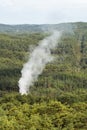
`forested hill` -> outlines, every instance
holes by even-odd
[[[1,24],[0,27],[0,130],[87,130],[87,23],[83,23],[79,22],[80,23],[70,23],[51,25],[5,25]],[[63,29],[67,32],[68,28],[68,33],[65,32],[58,43],[58,47],[54,50],[51,51],[52,55],[55,57],[53,62],[47,64],[42,73],[32,87],[30,87],[30,93],[27,95],[19,95],[18,81],[21,76],[21,70],[25,62],[27,62],[29,56],[32,48],[37,46],[39,41],[43,39],[50,34],[47,32],[54,29],[59,30]],[[69,33],[69,31],[70,30],[74,33]]]
[[[87,27],[87,23],[79,22],[77,23],[68,23],[54,24],[49,24],[37,25],[31,24],[33,25],[29,24],[17,25],[10,25],[4,24],[0,24],[0,33],[30,33],[28,32],[32,33],[31,32],[35,33],[36,32],[49,31],[51,29],[56,29],[60,30],[63,29],[67,29],[68,26],[68,29],[73,28],[73,29],[77,27],[77,28],[82,29],[86,29]]]

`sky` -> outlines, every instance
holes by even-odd
[[[87,0],[0,0],[0,23],[7,24],[54,24],[68,22],[76,22],[80,21],[87,22]]]

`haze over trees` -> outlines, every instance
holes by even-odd
[[[47,64],[43,72],[35,83],[30,89],[30,93],[27,95],[21,95],[17,92],[19,91],[18,85],[18,81],[21,75],[21,71],[23,64],[27,61],[28,57],[27,57],[30,53],[29,48],[33,49],[33,47],[37,46],[38,42],[50,34],[47,32],[51,26],[51,28],[60,29],[66,26],[65,24],[53,25],[19,25],[15,26],[5,25],[0,25],[0,130],[58,130],[87,130],[87,23],[72,23],[72,28],[74,33],[64,33],[59,43],[57,48],[50,53],[55,56],[55,60],[51,63]],[[45,32],[41,29],[44,27],[45,28]]]

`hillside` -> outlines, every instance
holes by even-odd
[[[21,130],[43,130],[58,130],[86,130],[87,126],[86,121],[87,123],[87,23],[77,22],[79,23],[72,23],[53,25],[6,25],[0,24],[0,98],[1,96],[0,103],[1,104],[0,111],[1,116],[0,123],[2,124],[0,127],[1,130],[11,130],[9,129],[16,130],[14,129]],[[64,33],[59,43],[57,48],[51,52],[55,57],[54,62],[47,64],[43,72],[39,77],[37,82],[30,88],[30,94],[21,96],[18,92],[18,81],[21,75],[21,70],[24,64],[27,60],[30,53],[29,48],[37,46],[39,41],[49,35],[48,31],[52,29],[57,30],[64,29],[66,33]],[[68,29],[68,34],[67,32]]]
[[[17,34],[24,33],[33,33],[37,32],[35,33],[40,32],[38,33],[47,31],[52,30],[56,30],[54,29],[58,30],[62,30],[61,29],[67,30],[67,28],[69,32],[69,29],[74,28],[76,28],[76,26],[80,26],[81,24],[81,27],[85,28],[83,27],[86,26],[86,23],[62,23],[60,24],[40,24],[42,25],[28,24],[16,25],[12,25],[0,24],[0,33],[4,33],[8,34],[8,33],[12,34],[13,33]]]

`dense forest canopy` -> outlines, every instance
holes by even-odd
[[[83,23],[79,22],[80,23],[71,23],[67,24],[49,25],[13,25],[15,26],[7,25],[0,25],[0,130],[58,130],[87,130],[87,23]],[[21,70],[24,64],[27,60],[30,53],[29,47],[30,48],[37,46],[39,41],[43,39],[49,35],[49,28],[53,28],[57,30],[66,29],[67,31],[67,26],[74,33],[64,33],[59,43],[57,48],[51,52],[55,57],[54,62],[47,64],[43,72],[38,79],[30,89],[30,93],[27,95],[21,95],[17,92],[19,91],[18,85],[18,81],[21,75]]]

